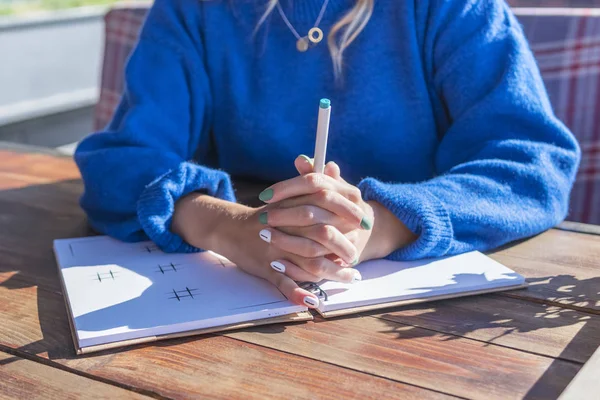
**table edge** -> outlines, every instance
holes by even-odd
[[[0,151],[11,151],[21,153],[33,153],[44,154],[62,158],[72,158],[72,156],[55,149],[25,144],[14,143],[5,141],[0,141]],[[574,232],[585,234],[600,235],[600,225],[587,224],[585,223],[570,221],[564,221],[552,228],[558,230]]]

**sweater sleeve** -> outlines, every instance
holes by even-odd
[[[429,8],[426,58],[430,65],[432,93],[438,98],[442,117],[437,120],[441,135],[435,161],[436,176],[426,182],[408,183],[386,183],[373,178],[365,178],[359,185],[365,200],[375,200],[389,209],[419,237],[415,242],[392,253],[390,259],[403,260],[450,255],[473,250],[484,251],[518,239],[539,233],[555,225],[565,217],[568,209],[568,200],[580,157],[580,150],[572,134],[554,115],[537,66],[518,23],[502,0],[438,0]]]
[[[93,134],[82,141],[76,150],[75,159],[83,177],[84,187],[81,205],[94,229],[124,241],[152,240],[163,250],[169,252],[190,252],[199,250],[189,245],[170,231],[175,202],[182,196],[195,191],[202,191],[210,195],[231,201],[235,200],[229,176],[225,172],[203,166],[209,155],[210,140],[208,127],[211,103],[208,80],[202,61],[201,40],[191,38],[185,25],[186,16],[183,10],[178,10],[183,0],[156,0],[150,11],[140,35],[139,41],[126,65],[124,94],[112,120],[105,130]]]

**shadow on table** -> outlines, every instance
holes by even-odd
[[[29,288],[36,288],[37,310],[33,305],[24,307],[20,312],[37,313],[39,324],[23,325],[32,332],[41,331],[42,338],[18,348],[5,347],[7,351],[56,359],[82,358],[86,356],[76,356],[54,255],[52,248],[54,239],[90,236],[97,234],[88,226],[85,216],[78,203],[82,190],[82,182],[79,178],[38,185],[30,185],[27,181],[17,182],[22,186],[0,190],[0,272],[12,272],[9,278],[0,282],[0,287],[12,290],[21,290]],[[237,198],[244,204],[257,205],[259,192],[269,185],[267,183],[236,180],[235,185]],[[135,346],[136,348],[152,345],[157,346],[167,346],[198,339],[200,337],[191,337]],[[129,350],[133,348],[130,347],[92,354],[92,356]],[[0,367],[19,359],[16,356],[0,361]]]
[[[52,248],[53,239],[74,236],[88,236],[92,234],[78,205],[78,199],[81,192],[81,180],[71,179],[40,185],[31,185],[9,189],[0,190],[0,255],[1,259],[0,272],[14,272],[10,277],[0,283],[0,287],[15,291],[36,288],[37,308],[35,303],[31,304],[31,294],[23,294],[24,301],[19,313],[37,313],[39,324],[27,323],[35,319],[24,314],[22,329],[27,329],[33,332],[40,330],[43,338],[13,350],[24,353],[52,357],[65,357],[73,354],[73,349],[68,322]],[[15,359],[9,358],[2,361],[0,365],[11,363]],[[36,335],[23,332],[23,336],[30,337]],[[21,185],[29,183],[25,181],[15,183]]]
[[[547,398],[547,387],[556,385],[556,377],[561,376],[560,381],[569,382],[573,377],[565,380],[564,369],[560,369],[560,362],[574,362],[573,354],[586,354],[586,362],[596,349],[591,347],[589,338],[597,335],[599,339],[595,346],[600,344],[600,332],[585,321],[591,320],[591,315],[582,308],[597,306],[595,299],[599,299],[600,277],[580,280],[571,275],[560,275],[539,278],[527,279],[532,288],[538,285],[550,286],[564,295],[549,300],[554,304],[538,304],[544,310],[534,307],[529,308],[538,310],[528,315],[522,313],[523,309],[517,310],[520,314],[518,320],[507,315],[503,315],[502,311],[491,313],[487,309],[472,313],[472,318],[461,320],[454,315],[451,308],[442,307],[438,309],[435,302],[418,306],[410,309],[415,310],[421,309],[425,311],[416,315],[403,315],[399,317],[392,314],[377,313],[392,329],[386,332],[396,333],[399,340],[436,336],[448,341],[469,337],[471,333],[486,329],[502,329],[501,333],[490,339],[485,338],[485,347],[496,343],[503,346],[509,345],[498,343],[502,337],[515,333],[525,333],[543,329],[549,329],[579,324],[581,328],[527,394],[525,398]],[[432,321],[439,326],[431,329],[422,326],[424,321]],[[469,299],[447,300],[460,302],[469,301],[477,305],[477,296]],[[559,388],[561,393],[566,386]],[[559,301],[562,307],[555,305]],[[517,297],[519,292],[514,292]]]

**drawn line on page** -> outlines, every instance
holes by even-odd
[[[175,267],[182,265],[180,264],[175,264],[171,262],[172,263],[170,263],[166,265],[162,265],[158,264],[158,268],[160,269],[155,271],[158,272],[159,272],[163,274],[164,276],[165,272],[176,272],[180,271]]]
[[[174,297],[169,297],[169,299],[176,299],[180,302],[182,298],[188,298],[195,299],[193,291],[194,292],[195,292],[200,289],[191,289],[186,286],[184,290],[177,291],[174,289],[172,289],[172,293],[174,294]],[[195,293],[196,295],[199,293]]]
[[[286,300],[278,300],[280,301],[276,301],[265,303],[264,303],[253,305],[239,307],[228,309],[231,310],[236,310],[249,308],[263,306],[275,304],[284,302]]]
[[[69,248],[72,256],[74,257],[74,251],[72,245],[73,244],[69,244]]]
[[[157,251],[160,249],[155,245],[146,245],[145,247],[144,245],[144,250],[149,253],[152,253],[153,251]]]
[[[189,288],[186,286],[186,290],[192,299],[194,298]]]
[[[110,270],[107,272],[101,273],[97,272],[95,277],[94,280],[100,282],[98,283],[102,283],[104,278],[104,280],[106,280],[110,278],[113,280],[115,280],[119,272]]]

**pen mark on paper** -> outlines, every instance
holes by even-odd
[[[164,275],[167,272],[178,272],[181,268],[181,264],[175,264],[171,262],[171,263],[164,265],[158,264],[158,270],[155,272],[159,272]]]
[[[143,250],[149,253],[156,252],[154,251],[159,251],[159,247],[153,244],[152,245],[148,245],[144,246]]]
[[[103,281],[111,280],[115,281],[118,276],[118,271],[112,271],[112,269],[107,272],[102,273],[98,272],[96,274],[94,278],[94,280],[99,282],[100,283],[104,282]]]
[[[186,298],[195,299],[195,297],[194,296],[200,294],[196,292],[200,289],[191,289],[186,286],[184,290],[178,290],[172,289],[172,292],[168,292],[174,296],[167,298],[170,299],[175,299],[178,301],[182,301],[182,299]]]
[[[285,301],[287,300],[278,300],[280,301],[275,301],[271,302],[258,304],[254,305],[243,306],[229,309],[230,310],[237,310],[241,309],[257,307],[262,306],[277,304]]]

